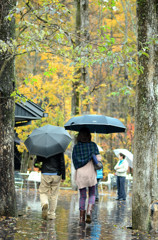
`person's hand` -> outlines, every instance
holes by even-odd
[[[102,158],[100,154],[98,155],[96,155],[97,160],[100,161],[102,160]]]

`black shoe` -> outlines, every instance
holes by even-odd
[[[126,201],[126,199],[121,198],[118,200],[122,201]]]

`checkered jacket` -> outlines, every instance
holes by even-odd
[[[98,155],[99,153],[98,147],[97,147],[96,143],[92,142],[85,143],[79,142],[74,146],[72,154],[72,158],[75,169],[81,168],[82,167],[88,163],[92,158],[92,154]]]

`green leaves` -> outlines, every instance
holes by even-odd
[[[49,77],[53,75],[57,70],[57,68],[53,67],[55,68],[51,67],[53,68],[49,68],[47,72],[46,70],[44,73],[44,76],[48,76]]]
[[[128,86],[124,86],[120,88],[119,91],[115,92],[112,92],[108,95],[111,96],[115,96],[113,97],[118,96],[123,95],[121,96],[127,95],[131,95],[132,88]]]

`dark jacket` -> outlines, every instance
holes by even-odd
[[[57,173],[58,176],[62,175],[62,179],[65,180],[65,165],[64,154],[62,153],[55,155],[48,158],[40,157],[42,156],[37,156],[35,163],[35,164],[41,162],[42,162],[42,166],[41,171],[43,173]]]

